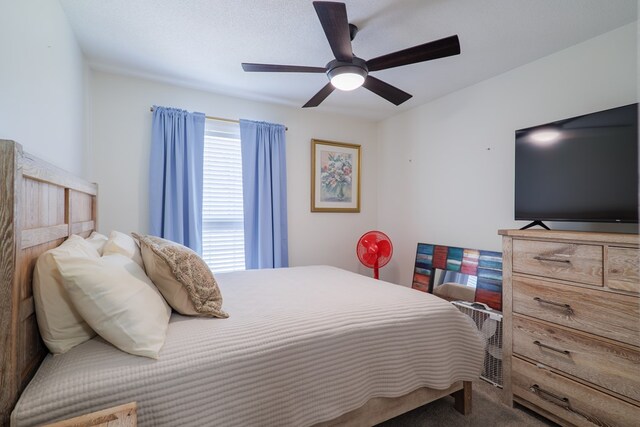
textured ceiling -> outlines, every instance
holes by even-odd
[[[300,107],[328,82],[325,74],[244,73],[240,62],[324,66],[333,56],[310,0],[60,0],[85,56],[93,68],[150,77],[227,95]],[[361,28],[353,43],[354,54],[367,59],[455,34],[460,37],[461,55],[373,73],[377,77],[415,96],[398,108],[363,88],[350,92],[335,91],[318,109],[377,119],[385,118],[637,20],[637,0],[345,0],[349,21]]]

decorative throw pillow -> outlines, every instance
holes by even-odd
[[[140,266],[144,269],[144,265],[141,254],[141,250],[135,240],[127,234],[116,231],[112,231],[103,249],[103,255],[120,254],[132,259]]]
[[[131,234],[140,242],[143,258],[147,273],[171,306],[178,312],[185,315],[205,316],[227,318],[228,314],[222,310],[222,296],[216,281],[211,271],[205,262],[192,250],[182,245],[160,238],[152,236],[143,236],[133,233]]]
[[[104,247],[108,241],[108,237],[102,234],[98,233],[94,231],[86,240],[89,243],[96,249],[100,256],[102,256]]]
[[[62,257],[54,257],[64,281],[64,285],[74,305],[85,320],[99,335],[121,350],[133,354],[157,359],[159,352],[165,341],[171,310],[154,285],[141,268],[131,259],[120,254],[110,254],[97,259]]]
[[[99,259],[99,255],[95,248],[81,237],[76,235],[72,235],[57,248],[46,251],[38,257],[33,274],[33,294],[38,326],[44,342],[51,353],[56,354],[64,353],[74,347],[94,337],[95,333],[82,317],[73,304],[63,285],[63,281],[53,256],[61,258],[72,257],[79,258]]]

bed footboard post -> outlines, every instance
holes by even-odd
[[[454,406],[457,411],[466,416],[470,414],[472,410],[472,381],[463,381],[463,388],[452,394],[455,400]]]

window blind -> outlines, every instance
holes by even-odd
[[[214,273],[241,270],[245,270],[243,201],[242,184],[242,168],[239,124],[211,120],[207,120],[205,126],[204,156],[203,193],[203,258]]]

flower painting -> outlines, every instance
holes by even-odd
[[[312,200],[311,211],[316,212],[359,212],[360,206],[359,184],[360,172],[360,146],[358,145],[317,140],[312,140]]]
[[[320,176],[321,180],[320,193],[320,200],[324,202],[351,202],[352,196],[352,186],[353,158],[352,154],[320,150],[321,158],[320,162],[321,168]]]

